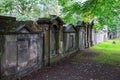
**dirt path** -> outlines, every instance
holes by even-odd
[[[98,56],[98,55],[88,50],[87,50],[77,53],[76,54],[71,56],[67,59],[65,59],[65,60],[53,65],[50,67],[46,67],[40,70],[36,71],[25,77],[20,80],[120,80],[120,67],[116,67],[111,65],[103,64],[98,63],[92,60],[91,58],[97,56]]]

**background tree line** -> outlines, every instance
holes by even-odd
[[[59,16],[63,19],[66,24],[69,23],[71,23],[76,24],[78,20],[81,20],[87,22],[93,20],[95,20],[95,26],[94,26],[96,30],[102,29],[105,26],[103,25],[107,25],[109,27],[109,31],[115,32],[117,29],[118,31],[120,30],[119,25],[120,27],[120,0],[87,0],[84,2],[81,1],[83,0],[0,0],[0,15],[12,16],[17,18],[17,20],[25,20],[36,19],[40,17],[50,17],[50,15],[55,15]]]

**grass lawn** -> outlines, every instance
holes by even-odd
[[[92,50],[94,52],[99,54],[100,55],[93,58],[93,59],[101,63],[106,64],[111,64],[116,66],[120,66],[120,39],[115,39],[113,40],[109,40],[106,42],[104,42],[98,45],[91,47],[90,50]],[[113,41],[117,42],[115,43],[117,44],[112,44]]]

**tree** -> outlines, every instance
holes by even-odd
[[[33,19],[41,17],[48,17],[49,15],[55,13],[53,14],[59,15],[58,4],[57,5],[57,0],[1,0],[0,5],[3,5],[1,6],[0,7],[0,13],[1,15],[5,15],[17,17],[18,20],[26,20]]]
[[[49,17],[49,15],[56,15],[62,17],[62,18],[66,24],[69,23],[71,23],[76,24],[78,20],[81,20],[87,22],[91,20],[95,20],[97,23],[95,24],[95,28],[98,29],[102,29],[104,25],[108,25],[109,27],[110,32],[114,26],[120,21],[117,19],[120,13],[120,0],[88,0],[84,2],[80,2],[80,0],[1,0],[0,3],[0,14],[3,15],[7,15],[17,17],[18,20],[24,20],[33,19],[41,17]]]
[[[65,15],[63,19],[67,22],[69,22],[70,19],[68,18],[73,18],[75,20],[80,20],[80,19],[85,21],[86,22],[87,22],[94,19],[98,22],[97,23],[95,27],[95,28],[99,29],[103,28],[104,25],[108,25],[110,30],[111,29],[112,29],[114,23],[117,24],[117,22],[115,22],[116,17],[120,14],[120,1],[118,0],[87,0],[87,1],[83,3],[79,2],[75,2],[74,0],[71,1],[71,0],[64,0],[66,1],[59,0],[60,5],[63,6],[63,10],[62,11],[64,15]],[[80,17],[78,18],[74,17],[74,13],[75,14],[78,16]],[[73,23],[75,23],[74,20]],[[71,4],[70,1],[72,2]],[[69,6],[68,4],[69,3]],[[70,15],[71,14],[73,15]],[[67,20],[69,21],[66,21]]]

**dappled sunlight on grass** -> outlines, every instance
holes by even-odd
[[[110,40],[101,44],[94,46],[91,48],[90,49],[94,52],[98,53],[100,55],[98,56],[97,56],[94,58],[93,59],[101,63],[103,63],[115,65],[120,66],[120,39],[116,39],[114,40]],[[115,44],[111,43],[114,41],[117,43]]]

